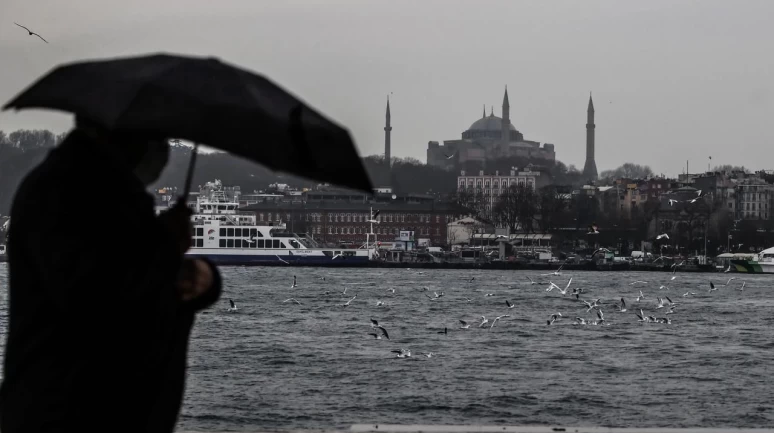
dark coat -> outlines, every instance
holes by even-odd
[[[172,432],[183,397],[188,338],[196,311],[215,302],[220,294],[220,278],[215,267],[216,282],[206,298],[187,303],[180,301],[174,286],[183,260],[175,241],[163,230],[154,213],[154,201],[128,167],[105,148],[76,130],[27,176],[19,188],[13,204],[8,250],[10,282],[9,325],[2,387],[0,391],[0,429],[3,433],[22,432],[97,431]]]

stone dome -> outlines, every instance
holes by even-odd
[[[490,114],[489,116],[484,117],[477,120],[472,124],[468,130],[473,131],[501,131],[502,123],[502,118]],[[510,127],[511,132],[517,130],[511,122]]]

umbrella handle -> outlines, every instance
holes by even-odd
[[[184,186],[183,195],[179,198],[178,203],[182,206],[187,206],[188,198],[193,176],[198,150],[199,144],[195,143],[193,148],[189,162],[189,165]]]

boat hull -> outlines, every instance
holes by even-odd
[[[730,263],[733,271],[741,273],[762,274],[774,274],[774,262],[762,262],[750,260],[732,260]]]
[[[295,265],[341,267],[367,266],[370,261],[366,251],[360,250],[357,255],[347,256],[340,256],[333,258],[322,253],[316,254],[288,254],[288,251],[277,251],[277,254],[261,253],[257,254],[250,250],[234,251],[217,251],[202,249],[192,249],[185,256],[193,258],[205,258],[218,265],[231,266],[270,266],[275,265],[280,266]]]

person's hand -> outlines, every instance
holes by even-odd
[[[158,219],[165,228],[172,236],[179,246],[180,252],[183,255],[190,247],[193,230],[190,218],[193,212],[186,206],[177,204],[159,215]]]
[[[198,259],[185,260],[181,269],[181,273],[177,285],[178,290],[181,300],[186,301],[191,301],[203,295],[211,288],[214,278],[212,270],[208,264],[204,260]]]

